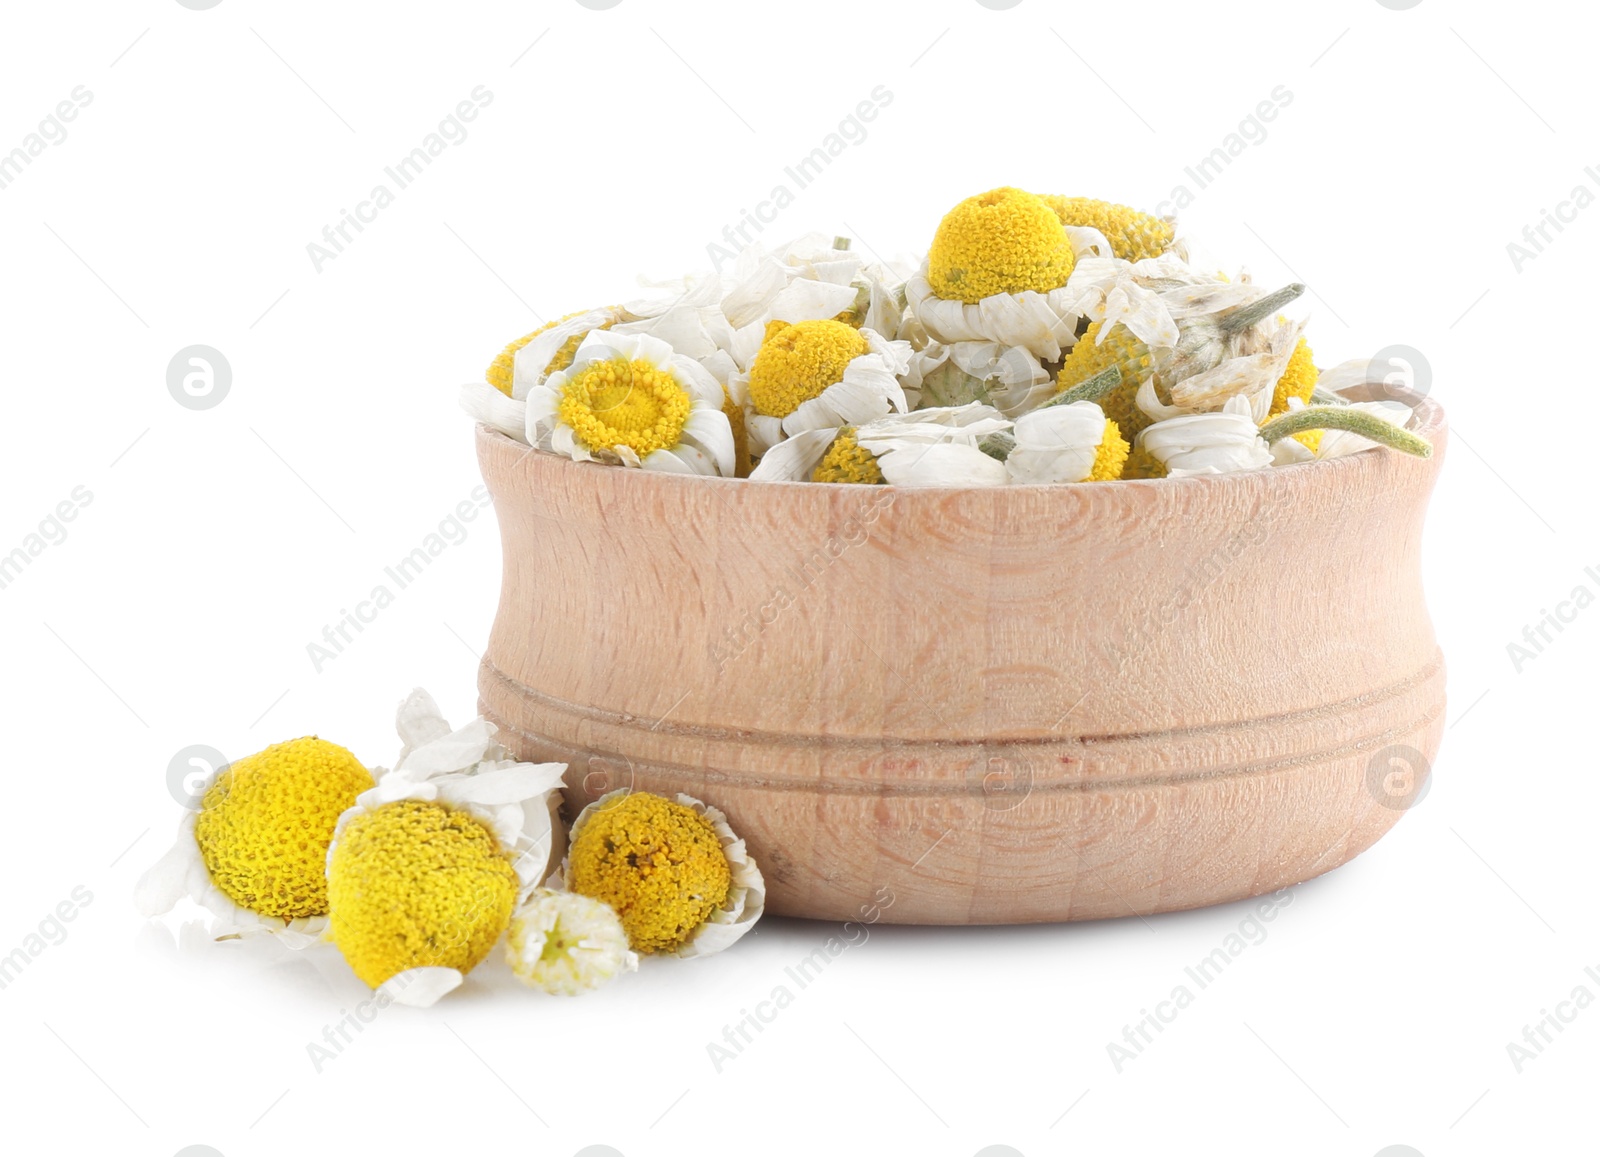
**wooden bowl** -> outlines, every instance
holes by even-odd
[[[480,707],[525,759],[566,761],[569,810],[619,787],[692,795],[724,810],[766,874],[769,912],[798,917],[939,924],[1063,921],[1187,909],[1261,894],[1327,872],[1369,847],[1397,821],[1436,753],[1444,721],[1445,672],[1424,603],[1418,562],[1425,507],[1442,459],[1445,415],[1430,399],[1406,396],[1437,452],[1427,461],[1380,449],[1310,464],[1216,477],[949,490],[702,479],[573,462],[478,428],[479,463],[498,512],[505,557],[501,603],[480,672]]]

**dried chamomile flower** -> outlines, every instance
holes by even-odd
[[[721,811],[681,793],[673,800],[649,793],[623,789],[604,796],[585,807],[572,826],[563,877],[567,890],[605,902],[618,914],[634,952],[689,957],[708,955],[726,948],[752,927],[764,909],[765,889],[761,873]]]
[[[912,354],[902,381],[909,399],[915,398],[914,408],[949,407],[976,401],[991,405],[1010,418],[1034,408],[1054,392],[1053,377],[1040,359],[1024,348],[992,342],[929,343]]]
[[[566,765],[518,763],[494,739],[494,726],[481,718],[452,732],[427,693],[418,689],[401,703],[396,722],[405,746],[394,769],[378,774],[377,784],[340,817],[327,857],[329,935],[359,978],[403,1004],[425,1007],[456,987],[486,957],[508,927],[519,897],[533,889],[549,869],[554,831],[552,818]]]
[[[574,313],[547,324],[507,345],[488,367],[484,382],[468,383],[461,388],[459,403],[474,419],[519,441],[526,441],[526,398],[530,390],[551,374],[568,368],[585,338],[593,331],[610,329],[632,316],[624,307],[606,307]]]
[[[762,454],[783,439],[806,430],[833,429],[882,417],[892,411],[903,412],[909,407],[900,381],[911,352],[906,342],[890,341],[873,331],[830,319],[785,323],[774,320],[748,372],[730,379],[730,393],[744,404],[751,454]]]
[[[1095,321],[1067,356],[1058,375],[1058,388],[1067,389],[1114,365],[1122,371],[1122,387],[1102,399],[1101,406],[1127,436],[1136,434],[1155,418],[1167,418],[1182,412],[1214,409],[1232,395],[1261,396],[1263,417],[1275,383],[1282,377],[1299,334],[1299,323],[1270,321],[1280,308],[1303,292],[1303,286],[1292,285],[1243,304],[1231,304],[1211,313],[1179,308],[1172,320],[1170,344],[1152,344],[1123,322],[1113,324],[1106,318]],[[1140,402],[1141,387],[1149,383],[1148,404]]]
[[[933,340],[945,343],[987,341],[1022,347],[1041,360],[1054,361],[1074,342],[1078,317],[1065,288],[1078,256],[1077,242],[1045,201],[1022,190],[1003,186],[958,203],[941,221],[922,269],[905,284],[909,313]],[[1104,240],[1085,231],[1085,244]]]
[[[1095,229],[1107,239],[1115,257],[1132,262],[1158,256],[1173,247],[1175,238],[1174,223],[1119,204],[1089,198],[1042,194],[1041,198],[1056,214],[1064,226],[1077,226]]]
[[[325,859],[339,816],[375,783],[372,775],[347,749],[312,736],[277,744],[214,771],[202,790],[198,810],[185,813],[173,848],[139,880],[135,901],[144,916],[164,915],[185,895],[212,913],[211,934],[217,938],[257,933],[273,933],[290,947],[301,948],[316,942],[326,926],[329,906]]]
[[[1257,426],[1247,398],[1235,397],[1228,400],[1220,411],[1188,414],[1156,422],[1143,429],[1136,439],[1134,454],[1142,453],[1159,465],[1160,474],[1147,472],[1156,469],[1142,461],[1135,466],[1141,477],[1162,476],[1175,477],[1236,472],[1272,466],[1273,457]]]
[[[1070,404],[1044,407],[1017,418],[1004,459],[1008,481],[1015,483],[1048,483],[1119,480],[1130,450],[1116,423],[1106,418],[1100,406],[1091,401],[1077,401]]]
[[[584,337],[593,329],[608,329],[627,316],[621,308],[613,307],[571,313],[555,321],[547,323],[530,333],[508,344],[486,370],[486,381],[508,397],[524,398],[529,388],[550,374],[568,367]],[[520,389],[513,388],[519,359],[522,364]],[[535,346],[525,357],[519,352],[531,345]]]
[[[929,408],[840,429],[805,431],[771,448],[751,475],[753,481],[798,481],[950,487],[996,485],[1005,482],[1004,466],[978,448],[984,438],[1010,429],[1011,423],[991,406],[971,402],[963,406]]]
[[[735,472],[735,447],[731,426],[723,411],[725,396],[722,386],[696,361],[675,353],[665,341],[645,335],[590,332],[567,369],[554,373],[530,390],[526,400],[526,441],[531,445],[563,454],[579,461],[595,460],[623,466],[687,474],[732,476]]]
[[[639,958],[629,947],[628,935],[614,910],[604,901],[570,892],[541,888],[535,889],[511,919],[506,954],[507,960],[515,976],[525,984],[554,995],[576,995],[598,988],[621,973],[636,970]]]

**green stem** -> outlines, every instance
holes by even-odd
[[[843,251],[849,250],[851,245],[851,238],[843,236],[836,236],[833,240],[832,247],[834,250]]]
[[[999,461],[1005,461],[1016,445],[1016,441],[1010,434],[1003,431],[998,431],[983,438],[978,445],[980,451]]]
[[[1057,394],[1036,408],[1040,409],[1082,401],[1096,401],[1117,389],[1122,383],[1122,373],[1118,366],[1113,365],[1079,384]]]
[[[1303,294],[1305,286],[1299,283],[1293,283],[1250,304],[1235,307],[1217,319],[1217,324],[1225,331],[1242,330],[1268,317]]]
[[[1432,446],[1427,440],[1387,420],[1348,406],[1313,406],[1288,412],[1271,419],[1260,428],[1260,436],[1270,444],[1292,435],[1312,430],[1341,429],[1357,434],[1376,442],[1418,457],[1426,458],[1432,456]]]

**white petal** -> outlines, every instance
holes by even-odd
[[[678,354],[696,359],[708,356],[716,350],[716,344],[707,332],[700,309],[684,302],[669,308],[658,317],[616,325],[610,332],[622,334],[642,334],[658,338],[668,343]]]
[[[514,355],[513,370],[513,398],[522,399],[536,386],[544,380],[544,369],[570,338],[616,319],[616,313],[608,307],[589,311],[557,323],[535,337]]]
[[[429,741],[412,750],[397,764],[393,774],[404,775],[414,780],[471,767],[485,758],[494,735],[493,725],[479,718],[457,730]]]
[[[746,409],[746,421],[751,453],[757,456],[764,454],[769,448],[785,439],[784,419],[756,413],[752,410]]]
[[[644,469],[657,472],[689,475],[690,476],[714,473],[710,460],[706,459],[707,470],[697,469],[693,459],[675,450],[658,449],[640,458],[639,466]]]
[[[852,307],[857,295],[856,289],[849,285],[837,285],[813,280],[797,279],[776,296],[771,305],[770,319],[791,322],[828,319]]]
[[[502,391],[485,382],[472,382],[462,386],[460,393],[460,406],[474,419],[510,437],[520,440],[525,438],[526,419],[525,404],[506,396]]]
[[[136,885],[134,896],[135,905],[140,914],[149,918],[167,913],[187,894],[190,874],[200,857],[191,822],[180,826],[179,837],[167,853],[142,875]]]
[[[807,481],[837,435],[837,430],[830,428],[807,430],[770,447],[748,477],[752,481]]]
[[[789,275],[782,263],[771,257],[763,257],[754,270],[736,284],[721,301],[721,309],[735,330],[752,325],[760,325],[770,309],[772,302],[788,283]]]
[[[516,803],[560,789],[566,765],[561,763],[513,763],[508,766],[466,774],[439,777],[440,797],[444,802],[458,805],[477,804],[492,807]]]
[[[659,369],[668,369],[674,350],[665,340],[645,334],[632,334],[596,329],[587,334],[576,353],[572,364],[565,373],[570,377],[576,375],[584,368],[593,363],[614,360],[620,358],[630,361],[641,360]]]
[[[377,996],[380,1001],[385,999],[408,1007],[429,1008],[442,997],[460,986],[465,978],[455,969],[429,966],[410,969],[397,974],[377,988]]]
[[[702,452],[714,465],[716,473],[727,478],[735,475],[735,444],[729,420],[719,405],[697,404],[691,411],[681,436],[682,442]]]
[[[1007,481],[1005,465],[972,446],[961,444],[935,444],[923,446],[892,448],[877,458],[879,469],[890,484],[903,486],[964,487],[1001,485]]]

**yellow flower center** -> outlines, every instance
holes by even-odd
[[[886,481],[877,464],[876,457],[859,445],[853,428],[847,427],[840,431],[812,473],[811,480],[815,482],[882,484]]]
[[[1094,199],[1045,194],[1040,197],[1056,214],[1063,225],[1087,226],[1099,230],[1111,244],[1114,256],[1129,261],[1136,261],[1160,255],[1171,246],[1174,235],[1173,227],[1169,222],[1122,205]]]
[[[687,940],[727,900],[732,873],[714,825],[694,809],[649,793],[635,792],[590,813],[569,852],[571,890],[608,903],[616,911],[635,951],[647,953],[673,949]]]
[[[619,357],[591,363],[563,385],[557,414],[590,450],[610,450],[626,445],[641,456],[678,445],[692,405],[690,395],[669,371],[656,367],[647,361]]]
[[[1065,285],[1074,265],[1073,251],[1059,217],[1041,198],[1018,189],[1003,187],[964,200],[944,216],[936,232],[928,255],[928,280],[936,296],[971,303],[999,293],[1017,294],[1029,290],[1045,292]]]
[[[286,920],[323,915],[329,910],[324,862],[338,816],[375,783],[367,770],[347,749],[311,736],[273,745],[222,770],[203,797],[194,832],[204,864],[217,888],[243,909]]]
[[[768,324],[767,338],[759,350],[752,366],[749,386],[752,403],[759,414],[775,417],[787,417],[804,402],[819,396],[827,387],[840,381],[850,361],[869,352],[867,340],[852,326],[833,320],[813,320],[776,327],[779,323]]]
[[[1149,348],[1122,325],[1115,325],[1102,344],[1097,340],[1104,323],[1092,322],[1067,355],[1057,378],[1059,392],[1079,385],[1114,365],[1122,370],[1122,381],[1117,389],[1099,399],[1098,403],[1108,418],[1115,422],[1124,436],[1131,438],[1152,422],[1135,402],[1139,386],[1153,371],[1153,361]]]
[[[1287,364],[1285,372],[1276,385],[1269,417],[1287,412],[1290,397],[1297,398],[1308,404],[1319,377],[1319,372],[1314,364],[1312,352],[1305,339],[1300,338]]]
[[[329,865],[330,933],[356,975],[374,989],[403,970],[427,966],[449,967],[466,974],[486,957],[509,924],[520,885],[510,857],[485,825],[467,813],[430,801],[400,800],[356,816],[344,827]]]
[[[1098,447],[1093,465],[1085,481],[1108,481],[1120,479],[1130,453],[1129,443],[1121,436],[1117,422],[1108,419],[1105,424],[1102,441]]]
[[[508,344],[486,370],[486,380],[509,397],[513,392],[515,354],[535,338],[560,323],[587,311],[578,311],[544,325],[532,332]],[[544,368],[543,373],[547,376],[570,366],[583,339],[592,331],[586,330],[567,339]],[[608,321],[595,328],[604,330],[611,328],[613,322]]]
[[[1291,435],[1293,439],[1299,442],[1315,454],[1319,448],[1325,430],[1310,430]]]

